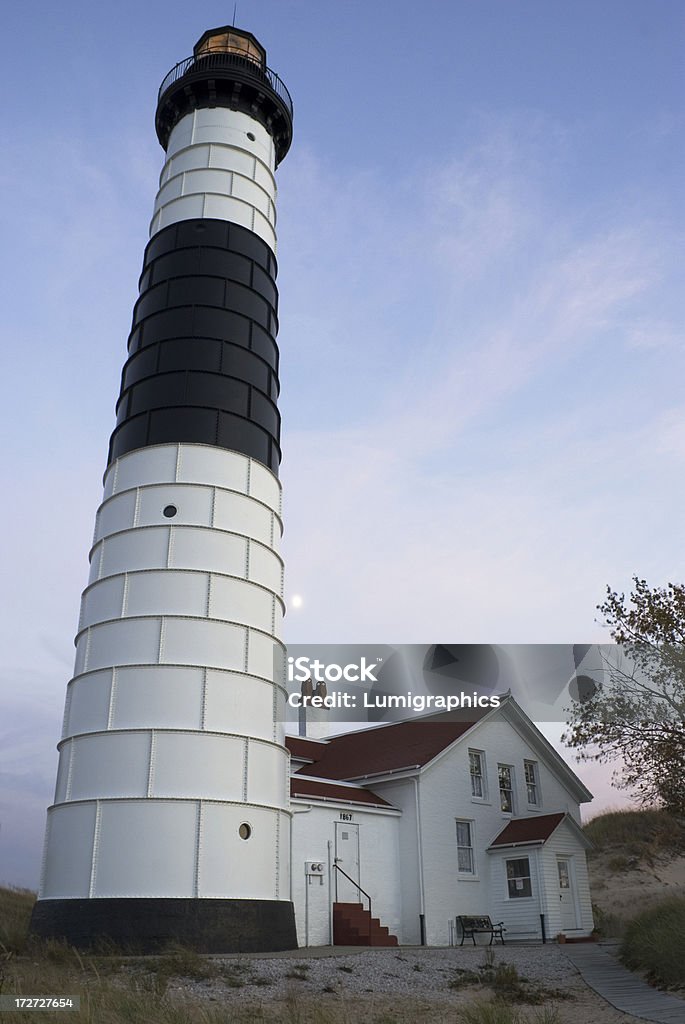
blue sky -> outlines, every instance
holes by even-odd
[[[627,590],[634,572],[657,584],[682,577],[685,424],[683,320],[683,5],[678,1],[455,0],[451,2],[239,0],[237,24],[256,33],[295,100],[295,142],[278,173],[283,432],[288,594],[303,598],[286,620],[287,639],[299,642],[584,642],[607,639],[594,611],[607,583]],[[6,440],[2,463],[4,608],[0,686],[0,880],[36,884],[45,807],[51,798],[65,686],[73,667],[72,642],[141,260],[163,155],[152,128],[158,84],[206,28],[232,20],[232,4],[15,4],[5,15],[2,189],[3,433]],[[604,793],[608,772],[589,783]]]

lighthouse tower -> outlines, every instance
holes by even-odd
[[[281,529],[275,210],[275,168],[287,153],[292,138],[292,106],[286,86],[267,66],[265,50],[251,34],[232,26],[205,32],[190,57],[176,65],[161,84],[156,115],[157,136],[166,153],[145,254],[93,544],[89,583],[82,598],[74,674],[68,688],[54,804],[49,808],[41,889],[31,924],[34,932],[87,946],[102,936],[147,951],[177,940],[208,952],[278,950],[297,946],[290,894],[288,760],[283,738],[284,695],[276,666],[282,661],[283,567],[279,552]]]

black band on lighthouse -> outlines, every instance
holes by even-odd
[[[153,953],[163,949],[175,941],[201,952],[236,952],[249,953],[279,951],[298,948],[292,903],[283,901],[242,899],[170,899],[141,898],[41,900],[35,904],[31,924],[32,933],[47,938],[57,938],[83,949],[91,948],[104,940],[130,952]]]
[[[159,232],[147,246],[128,347],[130,356],[124,367],[115,428],[110,442],[109,463],[127,452],[150,445],[175,442],[208,444],[233,450],[257,459],[277,474],[280,461],[280,418],[276,404],[279,390],[278,374],[276,260],[268,245],[250,230],[228,222],[204,219],[181,221]]]

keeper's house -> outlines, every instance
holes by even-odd
[[[589,845],[580,828],[580,805],[593,797],[509,694],[499,708],[487,710],[474,722],[437,720],[433,717],[393,723],[322,739],[286,737],[291,756],[292,834],[292,884],[300,945],[353,944],[411,944],[446,945],[453,941],[458,915],[489,915],[493,922],[504,922],[507,939],[534,940],[563,934],[570,938],[590,935],[593,923],[586,857]],[[355,905],[368,909],[370,898],[372,923]]]

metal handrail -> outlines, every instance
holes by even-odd
[[[199,70],[235,66],[242,68],[258,78],[262,78],[284,103],[291,117],[293,116],[293,105],[288,89],[279,77],[273,70],[262,66],[251,57],[229,52],[213,52],[209,51],[188,57],[176,64],[165,77],[160,87],[158,95],[158,102],[170,87],[195,67]]]
[[[369,909],[368,911],[371,918],[371,898],[369,894],[350,876],[334,862],[333,867],[345,876],[359,891],[362,894],[368,899],[369,903]]]

